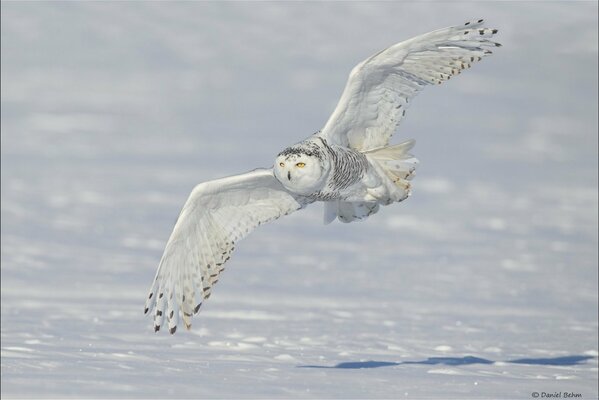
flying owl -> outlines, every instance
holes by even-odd
[[[402,201],[410,196],[411,182],[418,160],[408,152],[416,143],[412,140],[389,146],[389,140],[404,116],[411,99],[427,86],[441,84],[492,53],[491,48],[501,45],[491,40],[497,30],[483,27],[485,22],[481,19],[434,31],[391,46],[366,59],[353,68],[337,106],[323,128],[306,139],[281,151],[276,158],[272,168],[261,168],[242,174],[202,183],[196,186],[185,203],[167,243],[145,305],[145,312],[154,314],[154,329],[158,332],[166,319],[170,334],[175,333],[180,316],[186,328],[190,329],[192,316],[198,313],[203,301],[208,298],[236,244],[258,226],[303,208],[317,201],[324,202],[324,222],[329,223],[336,219],[346,223],[363,219],[377,212],[380,206]]]

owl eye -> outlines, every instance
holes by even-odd
[[[305,167],[305,163],[301,162],[300,162],[296,164],[296,167],[300,168],[304,168]]]
[[[284,167],[286,165],[282,162],[279,163],[280,167]]]

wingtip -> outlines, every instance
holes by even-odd
[[[467,26],[473,24],[479,24],[485,21],[484,20],[483,18],[482,18],[480,18],[476,20],[471,20],[464,23],[464,26]]]
[[[172,336],[176,331],[177,327],[175,326],[171,328],[169,328],[169,331]]]

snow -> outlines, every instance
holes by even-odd
[[[532,393],[578,393],[585,399],[598,398],[597,169],[597,3],[348,3],[227,3],[2,3],[1,294],[1,398],[414,398],[475,399],[532,398]],[[184,200],[197,182],[269,165],[278,151],[318,130],[332,111],[351,66],[382,47],[422,32],[481,16],[500,29],[501,50],[471,70],[441,87],[427,89],[413,104],[394,141],[416,138],[414,153],[421,161],[410,200],[386,208],[362,223],[322,225],[322,208],[317,205],[262,227],[239,244],[224,274],[189,331],[154,334],[151,319],[143,317],[143,304],[164,245]]]

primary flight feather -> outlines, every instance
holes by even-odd
[[[377,212],[380,206],[402,201],[410,195],[410,182],[419,161],[408,153],[415,143],[412,139],[389,147],[389,140],[404,116],[410,100],[426,86],[442,83],[491,53],[490,48],[501,45],[490,40],[498,30],[485,28],[481,19],[431,32],[394,45],[368,58],[353,68],[338,104],[322,130],[279,153],[272,168],[254,170],[247,173],[202,183],[194,188],[183,208],[167,243],[145,305],[145,313],[153,312],[155,332],[159,330],[166,320],[170,334],[175,333],[180,317],[188,330],[191,326],[191,317],[198,312],[203,301],[208,298],[236,244],[259,225],[300,209],[318,200],[325,203],[325,224],[337,219],[345,223],[359,220]]]

